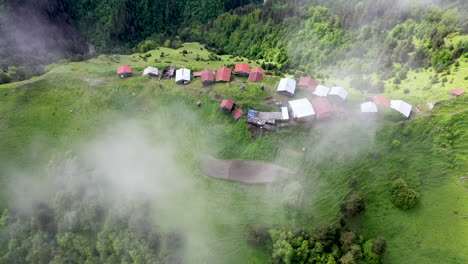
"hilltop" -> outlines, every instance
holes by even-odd
[[[44,164],[55,164],[57,158],[77,153],[91,141],[93,148],[84,154],[102,158],[109,155],[119,160],[110,176],[111,181],[121,180],[133,188],[133,182],[146,179],[144,167],[159,181],[149,189],[143,189],[156,203],[154,226],[162,240],[175,228],[188,236],[187,249],[183,254],[191,263],[222,259],[226,263],[264,263],[272,258],[268,248],[251,248],[244,239],[252,224],[278,229],[310,231],[320,225],[337,221],[341,214],[340,205],[356,190],[365,195],[365,210],[361,215],[345,220],[351,229],[362,234],[365,240],[379,236],[386,238],[388,250],[383,263],[439,263],[443,262],[464,263],[467,259],[467,185],[459,180],[467,171],[467,94],[455,98],[447,92],[466,83],[468,58],[460,58],[458,66],[451,66],[447,82],[431,84],[432,70],[410,71],[406,80],[395,89],[392,80],[385,84],[384,94],[392,98],[400,98],[415,104],[416,115],[408,120],[391,112],[383,112],[374,123],[364,124],[358,120],[336,120],[311,127],[293,126],[253,139],[244,119],[236,121],[218,110],[220,98],[234,98],[243,109],[251,108],[268,111],[275,108],[265,102],[279,96],[274,92],[281,76],[266,78],[260,83],[247,83],[245,78],[235,77],[232,82],[203,87],[199,79],[187,85],[176,85],[173,80],[163,81],[141,76],[140,72],[147,66],[161,67],[169,65],[197,70],[235,64],[242,61],[260,66],[263,61],[228,55],[215,55],[198,43],[186,43],[179,49],[160,48],[131,55],[103,55],[83,62],[66,62],[49,66],[47,74],[24,81],[0,85],[0,98],[1,208],[18,203],[15,186],[35,186],[36,182],[47,182],[49,177]],[[207,155],[222,159],[237,159],[273,162],[298,171],[297,175],[271,186],[239,184],[212,179],[203,174],[198,164]],[[420,194],[416,207],[404,212],[392,203],[391,185],[396,178],[402,178]],[[65,257],[73,246],[65,241],[80,241],[82,253],[98,240],[97,235],[76,231],[72,240],[59,240],[58,256]],[[17,237],[13,240],[0,240],[0,251],[4,262],[39,244],[29,245]],[[358,105],[365,97],[374,94],[354,89],[348,80],[321,78],[321,82],[330,85],[337,83],[351,90],[350,103]],[[134,77],[121,80],[114,70],[123,63],[134,66]],[[284,205],[291,186],[300,196],[294,199],[292,208]],[[159,194],[158,184],[165,183],[172,192]],[[127,166],[134,168],[134,175],[122,179]],[[431,111],[426,107],[428,101],[439,101]],[[14,227],[0,220],[2,230]],[[12,252],[13,243],[21,243]],[[203,102],[201,108],[196,105],[197,101]],[[145,153],[152,157],[146,162]],[[298,98],[305,92],[300,90]]]

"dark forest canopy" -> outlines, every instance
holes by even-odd
[[[421,0],[417,1],[351,0],[295,0],[291,1],[279,0],[202,0],[198,1],[184,0],[144,0],[126,1],[120,0],[100,1],[94,0],[20,1],[4,0],[0,30],[4,38],[0,45],[0,66],[2,70],[0,83],[24,79],[42,71],[42,66],[65,57],[74,60],[83,60],[88,50],[88,43],[94,45],[99,53],[118,53],[145,52],[146,48],[140,48],[144,41],[151,40],[149,47],[165,44],[175,48],[187,41],[197,41],[206,44],[210,50],[220,54],[229,54],[264,60],[266,68],[275,69],[297,75],[305,73],[315,75],[330,68],[348,73],[371,74],[378,72],[384,80],[397,75],[403,79],[410,68],[433,67],[438,71],[442,71],[468,50],[468,43],[464,42],[448,45],[443,41],[448,35],[468,33],[466,2],[457,0]],[[32,28],[27,26],[31,20],[37,25]],[[17,68],[8,70],[9,65]]]

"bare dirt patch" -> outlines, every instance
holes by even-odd
[[[211,177],[247,183],[272,183],[280,178],[294,173],[293,170],[270,163],[250,161],[240,160],[222,160],[211,158],[205,158],[201,163],[201,168],[204,173]]]

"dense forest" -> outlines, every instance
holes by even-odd
[[[0,34],[5,37],[0,46],[2,76],[0,82],[25,79],[42,71],[42,66],[65,57],[80,61],[88,51],[88,43],[102,53],[129,53],[133,51],[144,51],[162,45],[177,48],[185,41],[198,41],[206,44],[208,48],[217,53],[237,55],[263,60],[265,69],[276,69],[298,75],[305,74],[319,75],[328,73],[357,74],[357,83],[363,82],[362,74],[379,74],[377,80],[398,76],[398,80],[406,79],[407,70],[431,66],[440,72],[468,50],[468,41],[446,44],[444,40],[449,35],[468,33],[466,2],[453,0],[398,2],[378,1],[285,1],[279,0],[265,1],[187,1],[126,1],[116,0],[103,2],[86,0],[74,1],[33,1],[19,2],[6,0],[2,5],[0,25]],[[32,18],[38,26],[32,29],[27,27],[25,17]],[[13,26],[20,30],[10,30]]]

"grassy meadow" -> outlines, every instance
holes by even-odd
[[[165,228],[181,225],[195,235],[203,236],[204,247],[186,253],[192,263],[245,263],[268,263],[268,253],[248,247],[244,237],[249,226],[254,224],[291,229],[311,229],[319,224],[336,220],[339,215],[339,204],[353,190],[362,190],[366,196],[366,211],[352,221],[353,227],[367,237],[383,236],[388,241],[388,251],[384,263],[468,263],[468,187],[458,180],[468,172],[467,95],[454,98],[447,93],[454,87],[467,88],[468,60],[462,60],[457,71],[453,70],[448,82],[427,87],[431,71],[410,72],[397,91],[387,84],[385,94],[393,98],[401,98],[422,106],[427,101],[440,101],[433,109],[409,121],[387,111],[374,120],[330,121],[311,127],[288,127],[253,140],[243,119],[236,121],[218,110],[219,98],[234,98],[241,108],[273,109],[263,101],[285,100],[274,92],[280,77],[267,78],[261,83],[246,83],[246,78],[233,77],[232,82],[216,84],[206,87],[196,80],[187,85],[176,85],[174,80],[162,81],[141,76],[141,71],[147,66],[162,67],[169,64],[194,70],[212,69],[246,60],[225,55],[218,60],[209,60],[210,53],[197,43],[187,43],[178,50],[160,48],[144,54],[124,55],[101,55],[89,61],[52,65],[47,74],[25,81],[0,86],[0,209],[9,205],[8,177],[17,167],[34,177],[44,177],[45,172],[40,169],[55,154],[65,152],[91,139],[118,120],[134,120],[148,129],[156,142],[168,144],[175,151],[175,158],[184,173],[180,179],[186,182],[188,187],[170,199],[174,209],[193,206],[194,210],[187,210],[177,219],[171,217],[171,209],[160,209],[158,225]],[[229,159],[248,159],[274,162],[298,170],[296,177],[268,185],[247,185],[208,178],[199,170],[199,163],[206,155]],[[392,180],[401,176],[422,195],[418,205],[407,212],[396,208],[391,201],[390,187]],[[299,213],[286,209],[282,204],[283,187],[294,180],[300,183],[304,191]],[[134,77],[120,80],[115,69],[124,63],[134,66]],[[362,98],[352,96],[348,107],[357,107]],[[195,106],[197,101],[203,102],[201,107]],[[263,84],[266,90],[258,89]]]

